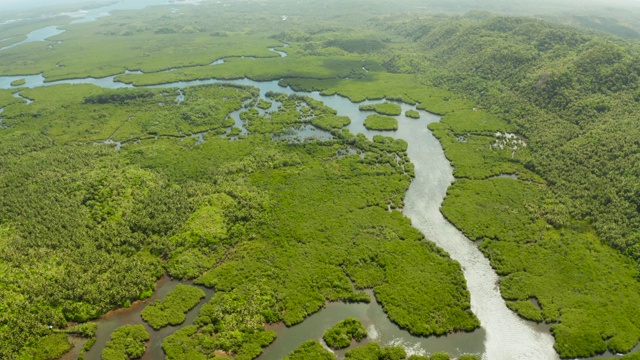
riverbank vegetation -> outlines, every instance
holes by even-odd
[[[359,320],[352,318],[348,318],[336,324],[325,332],[323,338],[328,346],[334,349],[340,349],[350,346],[352,339],[358,342],[368,335],[367,334],[366,330]]]
[[[152,327],[157,330],[165,326],[170,325],[174,326],[183,323],[186,318],[186,313],[198,304],[205,295],[203,290],[193,286],[179,284],[176,288],[169,293],[163,300],[157,300],[149,304],[142,310],[141,315],[143,319]]]
[[[442,142],[446,153],[456,168],[454,174],[460,178],[449,190],[442,208],[443,214],[473,240],[482,240],[480,247],[500,275],[502,294],[511,309],[534,321],[560,322],[552,326],[556,349],[562,357],[590,356],[604,352],[607,348],[615,352],[629,352],[640,339],[640,315],[632,304],[640,300],[633,230],[638,212],[626,210],[634,207],[634,194],[628,190],[629,172],[635,168],[630,152],[636,145],[618,140],[619,149],[603,152],[613,143],[604,141],[617,132],[635,133],[634,127],[629,127],[629,120],[637,110],[632,109],[635,86],[622,78],[614,84],[600,73],[621,71],[632,78],[638,74],[631,59],[638,56],[631,46],[624,50],[621,44],[532,20],[496,18],[487,18],[459,28],[448,37],[437,33],[429,33],[419,42],[435,55],[463,37],[468,44],[449,54],[445,61],[461,75],[440,73],[433,81],[476,98],[494,114],[493,124],[510,119],[501,126],[485,125],[479,130],[476,124],[446,115],[441,123],[430,126]],[[471,75],[464,68],[469,65],[470,47],[479,40],[471,34],[482,29],[486,36],[505,37],[505,43],[495,40],[495,46],[519,47],[520,65],[513,59],[501,57],[488,61],[496,52],[486,52],[471,61],[478,64],[492,64],[498,61],[513,66],[510,70],[482,69],[480,75]],[[537,47],[527,47],[520,32],[527,28],[527,39],[536,38]],[[490,179],[501,174],[517,174],[517,179]],[[607,242],[627,255],[629,260],[603,244]],[[592,149],[588,160],[579,160],[586,148]],[[602,164],[610,164],[609,156],[616,158],[614,168]],[[589,76],[590,82],[568,80]],[[567,76],[564,81],[552,84],[558,76]],[[569,49],[575,50],[578,55],[566,55]],[[563,68],[560,72],[547,71],[551,68]],[[610,54],[618,59],[607,63]],[[607,168],[605,177],[601,165]]]
[[[305,360],[309,359],[326,360],[335,360],[336,358],[332,353],[324,348],[318,341],[314,340],[309,340],[304,343],[297,348],[291,353],[282,360]]]
[[[420,113],[418,111],[414,110],[407,110],[405,114],[407,117],[415,119],[419,119],[420,117]]]
[[[401,107],[397,104],[386,102],[384,103],[375,104],[367,105],[360,105],[359,108],[362,111],[373,111],[381,115],[396,116],[401,115],[402,111]]]
[[[354,360],[450,360],[449,354],[442,352],[438,352],[428,355],[408,355],[402,346],[391,346],[385,347],[376,342],[372,342],[365,345],[348,350],[345,354],[345,359]],[[304,360],[308,359],[329,360],[335,360],[336,356],[327,350],[318,342],[313,339],[303,343],[283,360]],[[478,360],[478,356],[467,354],[463,354],[457,359],[462,360]]]
[[[150,336],[143,325],[123,325],[115,330],[111,335],[111,339],[106,345],[101,355],[101,360],[130,360],[142,358],[146,349],[145,342],[149,340]]]
[[[398,129],[398,120],[392,117],[374,114],[370,115],[365,119],[364,124],[365,127],[370,130],[384,130],[389,131],[393,130],[393,131]]]

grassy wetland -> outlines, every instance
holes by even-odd
[[[147,7],[144,11],[122,11],[92,22],[69,25],[70,17],[1,25],[0,48],[24,40],[29,32],[50,25],[65,25],[61,35],[0,50],[0,76],[12,76],[6,89],[0,90],[0,338],[0,358],[57,359],[71,347],[65,330],[152,295],[154,282],[165,274],[216,290],[215,295],[200,310],[196,320],[164,339],[162,347],[168,359],[255,358],[277,337],[265,324],[296,325],[331,301],[369,302],[369,288],[392,321],[412,334],[427,336],[474,330],[481,324],[470,308],[470,297],[460,264],[426,238],[399,211],[414,174],[406,142],[378,135],[372,140],[344,129],[352,121],[311,97],[273,92],[261,99],[256,88],[234,85],[209,85],[180,88],[140,87],[209,78],[274,80],[295,90],[337,94],[356,102],[374,100],[401,101],[443,116],[428,127],[439,140],[456,176],[441,207],[445,217],[479,247],[500,277],[499,288],[508,308],[529,321],[550,324],[559,357],[571,358],[632,351],[640,339],[639,227],[640,223],[637,156],[640,49],[636,41],[539,20],[474,12],[460,17],[415,13],[411,0],[395,6],[381,2],[369,7],[354,1],[339,7],[317,2],[297,4],[281,1],[253,8],[239,2]],[[144,316],[154,328],[178,323],[201,295],[182,288],[161,302],[150,304]],[[138,358],[145,352],[146,331],[127,327],[116,331],[102,358]],[[115,76],[116,81],[141,88],[107,89],[87,84],[22,88],[37,73],[47,81]],[[372,343],[346,351],[346,359],[419,359],[402,349]],[[401,110],[394,102],[360,106],[362,112],[374,111],[371,129],[394,130]],[[289,358],[333,358],[320,343],[304,343]],[[331,133],[331,140],[294,141],[290,138],[309,126]],[[287,52],[283,58],[269,47]]]

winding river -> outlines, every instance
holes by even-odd
[[[413,226],[423,232],[426,237],[440,246],[462,265],[468,288],[471,294],[471,308],[481,321],[482,327],[471,333],[462,333],[441,337],[420,338],[412,336],[391,323],[377,303],[365,304],[351,304],[331,303],[299,325],[289,328],[279,325],[271,326],[278,334],[276,341],[260,356],[260,360],[271,360],[280,359],[304,341],[310,339],[320,339],[325,329],[346,316],[354,316],[362,320],[368,327],[373,339],[385,344],[401,344],[411,353],[428,353],[445,350],[455,356],[465,353],[481,354],[483,359],[499,360],[504,359],[558,359],[548,327],[523,320],[507,308],[500,295],[497,276],[486,259],[474,244],[446,220],[439,211],[439,207],[453,178],[452,169],[438,141],[427,128],[428,123],[438,121],[440,117],[421,111],[419,120],[398,116],[399,130],[393,132],[371,131],[364,128],[363,122],[368,114],[359,110],[359,106],[340,96],[322,96],[317,92],[303,94],[322,101],[338,111],[338,115],[349,116],[352,121],[348,128],[353,133],[362,133],[371,138],[377,134],[401,138],[409,142],[408,153],[415,166],[416,177],[410,186],[405,198],[404,214],[412,220]],[[50,86],[63,83],[70,84],[88,83],[107,88],[131,87],[114,81],[114,76],[100,79],[87,78],[46,83],[41,75],[28,76],[0,77],[0,88],[11,88],[10,82],[21,77],[26,80],[25,87]],[[159,85],[154,87],[183,87],[207,84],[230,83],[254,86],[260,89],[262,98],[268,90],[291,94],[296,93],[292,89],[279,86],[277,81],[257,82],[246,79],[231,81],[220,81],[212,79]],[[94,358],[117,323],[137,322],[131,314],[139,311],[135,308],[108,315],[100,321],[98,341],[89,358]],[[148,357],[163,356],[160,347],[161,337],[153,337]],[[399,102],[404,112],[416,107]],[[367,101],[363,103],[375,103],[381,101]],[[314,134],[320,130],[307,130]],[[194,309],[189,315],[194,318]]]

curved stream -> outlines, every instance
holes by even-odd
[[[35,42],[43,42],[47,39],[54,36],[59,35],[65,31],[57,26],[49,26],[47,27],[35,30],[28,34],[26,39],[21,41],[4,47],[0,47],[0,51],[9,49],[26,43]]]
[[[352,121],[348,128],[353,134],[362,133],[371,138],[377,134],[402,138],[408,142],[408,153],[415,166],[416,177],[412,182],[406,195],[404,213],[426,237],[444,249],[462,265],[468,288],[471,294],[471,308],[480,320],[482,328],[471,333],[463,333],[440,337],[421,338],[412,336],[390,322],[378,304],[350,304],[332,303],[297,326],[289,328],[279,325],[271,326],[278,334],[276,341],[260,356],[260,360],[271,360],[280,359],[304,341],[310,339],[320,339],[325,329],[347,316],[354,316],[361,319],[368,327],[372,338],[384,344],[400,344],[406,347],[410,353],[428,353],[445,350],[455,356],[465,353],[482,354],[483,359],[497,360],[532,359],[559,359],[553,348],[553,339],[548,330],[548,326],[538,325],[524,320],[508,309],[500,295],[498,284],[499,279],[487,260],[474,244],[444,218],[439,209],[448,187],[453,180],[452,169],[439,142],[427,128],[426,124],[439,120],[438,116],[420,111],[421,118],[417,120],[398,115],[399,130],[393,132],[371,131],[364,128],[363,122],[368,114],[359,110],[358,105],[341,96],[322,96],[317,92],[303,94],[322,101],[328,106],[337,110],[339,115],[350,117]],[[26,78],[25,87],[46,86],[64,83],[69,84],[89,83],[108,88],[131,87],[114,81],[114,77],[95,79],[91,78],[59,81],[46,83],[41,75],[16,77],[0,77],[0,88],[10,88],[10,82],[18,78]],[[253,86],[260,89],[262,98],[268,90],[292,94],[297,92],[278,85],[277,81],[257,82],[246,79],[231,81],[220,81],[213,79],[159,85],[154,87],[183,87],[219,83],[230,83]],[[101,326],[106,323],[128,323],[133,321],[130,312],[125,310],[119,321],[117,313],[100,321]],[[151,350],[154,354],[161,355],[153,350],[159,348],[160,341],[152,341]],[[415,106],[399,103],[405,112]],[[320,130],[308,130],[313,137]],[[96,349],[103,345],[99,338]],[[381,101],[367,101],[363,103],[375,103]],[[193,318],[195,310],[188,315]],[[92,356],[98,350],[92,350]]]

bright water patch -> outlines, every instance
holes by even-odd
[[[65,30],[60,29],[56,26],[50,26],[35,30],[28,34],[26,39],[17,43],[0,48],[0,51],[6,50],[26,43],[35,42],[43,42],[47,39],[54,36],[58,35],[64,32]]]
[[[289,55],[285,52],[277,50],[274,48],[268,48],[268,50],[269,50],[276,53],[281,57],[285,57]]]

